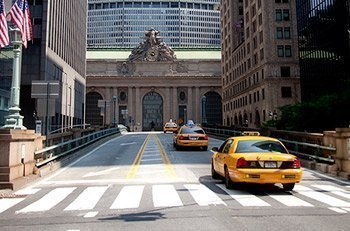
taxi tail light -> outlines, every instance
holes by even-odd
[[[180,135],[179,138],[179,140],[187,140],[189,138],[182,135]]]
[[[249,165],[247,161],[242,157],[238,159],[237,162],[236,167],[239,168],[249,167]]]
[[[293,168],[298,169],[301,167],[300,160],[299,159],[295,159],[293,163]]]
[[[208,140],[208,136],[206,134],[203,138],[204,140]]]

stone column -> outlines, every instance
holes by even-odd
[[[195,108],[194,106],[195,114],[195,122],[200,123],[200,108],[201,110],[200,94],[199,87],[195,87]]]
[[[128,107],[127,105],[128,113],[127,117],[126,119],[128,127],[129,125],[129,116],[133,115],[133,89],[134,88],[130,87],[128,89]]]
[[[192,87],[188,87],[188,91],[187,108],[187,120],[194,120],[193,115],[193,100]],[[188,121],[184,121],[185,123]]]
[[[178,88],[174,87],[172,89],[172,106],[173,120],[177,122],[178,122],[178,102],[177,93],[177,89]]]
[[[133,118],[134,120],[134,131],[141,131],[141,126],[142,120],[141,115],[142,117],[142,108],[140,92],[140,88],[138,87],[136,87],[135,98],[136,96],[135,101],[136,101],[135,104],[135,117]]]
[[[106,102],[107,107],[105,111],[106,113],[106,117],[105,122],[106,120],[106,125],[110,125],[111,123],[111,89],[106,87],[104,91],[105,91],[105,99],[107,103]],[[109,108],[108,105],[108,101],[109,103]]]
[[[119,100],[118,89],[115,87],[112,88],[112,99],[113,99],[113,97],[116,97],[116,99],[114,103],[113,100],[112,100],[112,106],[111,104],[112,111],[114,108],[114,112],[113,110],[112,113],[112,119],[115,115],[115,120],[116,124],[118,124],[119,118]]]
[[[164,98],[165,96],[163,103],[163,123],[164,123],[170,120],[170,118],[172,119],[174,118],[171,118],[171,107],[172,101],[171,103],[170,89],[168,86],[165,90],[165,94]]]

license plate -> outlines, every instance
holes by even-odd
[[[264,162],[264,167],[267,168],[277,168],[277,163],[275,162]]]
[[[197,140],[199,138],[195,137],[189,137],[190,140]]]

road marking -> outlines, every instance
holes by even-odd
[[[337,181],[336,182],[348,185],[348,186],[345,187],[350,187],[350,185],[349,181],[341,180],[331,176],[324,174],[323,174],[319,172],[308,169],[302,169],[306,171],[306,172],[310,172],[316,175],[323,177],[327,179],[329,179],[333,181]]]
[[[121,191],[115,200],[110,208],[111,209],[130,209],[137,208],[139,207],[143,192],[144,188],[144,186],[124,186]]]
[[[152,187],[153,203],[155,207],[170,207],[183,206],[183,204],[180,198],[173,185],[153,185]]]
[[[224,185],[221,185],[217,184],[217,186],[227,193],[229,195],[235,200],[243,206],[272,206],[256,196],[251,194],[247,192],[237,190],[227,189],[226,188]]]
[[[94,217],[99,213],[96,211],[92,212],[89,212],[85,215],[82,217],[87,218],[93,218]]]
[[[223,205],[227,206],[225,202],[220,199],[215,193],[205,186],[201,184],[184,184],[185,188],[189,191],[192,196],[197,203],[197,204],[201,206],[216,205]]]
[[[157,143],[158,147],[160,151],[161,156],[163,160],[163,165],[166,171],[168,177],[175,178],[177,177],[176,173],[167,153],[164,148],[156,134],[154,137]]]
[[[74,165],[83,159],[93,154],[94,154],[95,151],[108,144],[115,141],[116,140],[121,138],[121,136],[120,136],[118,137],[117,137],[108,141],[107,142],[100,145],[91,151],[89,152],[85,155],[79,158],[75,161],[69,164],[65,167],[55,172],[51,175],[40,181],[36,183],[31,187],[35,188],[34,187],[43,183],[50,180],[63,172],[67,169]]]
[[[150,138],[150,134],[148,134],[144,142],[138,152],[132,164],[126,177],[126,179],[128,179],[135,178],[137,174],[141,161],[144,150]]]
[[[338,213],[346,213],[348,212],[339,208],[333,207],[329,207],[329,209]]]
[[[107,174],[112,171],[114,171],[120,169],[119,167],[115,167],[113,168],[112,168],[96,172],[91,172],[84,175],[83,178],[87,177],[98,176]]]
[[[26,198],[2,198],[4,199],[0,199],[0,213],[1,213],[14,206],[24,200]]]
[[[95,187],[89,187],[84,190],[69,206],[64,209],[64,210],[68,211],[75,210],[86,210],[93,209],[97,203],[103,195],[108,188],[110,186],[106,186],[102,187],[99,186]]]
[[[16,212],[17,213],[38,212],[43,211],[47,211],[54,207],[55,206],[63,200],[77,188],[75,187],[68,187],[66,188],[57,188],[53,190],[47,194],[37,201],[29,205],[21,210]]]
[[[135,144],[135,142],[131,142],[129,143],[123,143],[119,145],[122,146],[123,146]]]
[[[36,193],[42,189],[38,188],[32,188],[28,187],[30,188],[26,188],[16,191],[15,194],[18,195],[32,195]]]
[[[269,194],[270,197],[274,199],[287,206],[294,207],[302,206],[307,207],[313,207],[313,205],[292,195],[271,195]]]
[[[330,185],[312,185],[312,186],[320,189],[326,191],[331,192],[331,193],[345,198],[350,199],[350,193],[347,191],[337,187]]]
[[[298,185],[297,184],[294,188],[294,191],[298,192],[300,194],[310,198],[335,207],[350,207],[350,203],[347,202],[333,197],[326,194],[315,191],[310,188],[304,186]]]

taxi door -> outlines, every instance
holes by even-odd
[[[217,157],[217,169],[220,175],[224,176],[224,167],[226,162],[228,158],[229,151],[233,143],[233,139],[228,139],[220,148]]]

